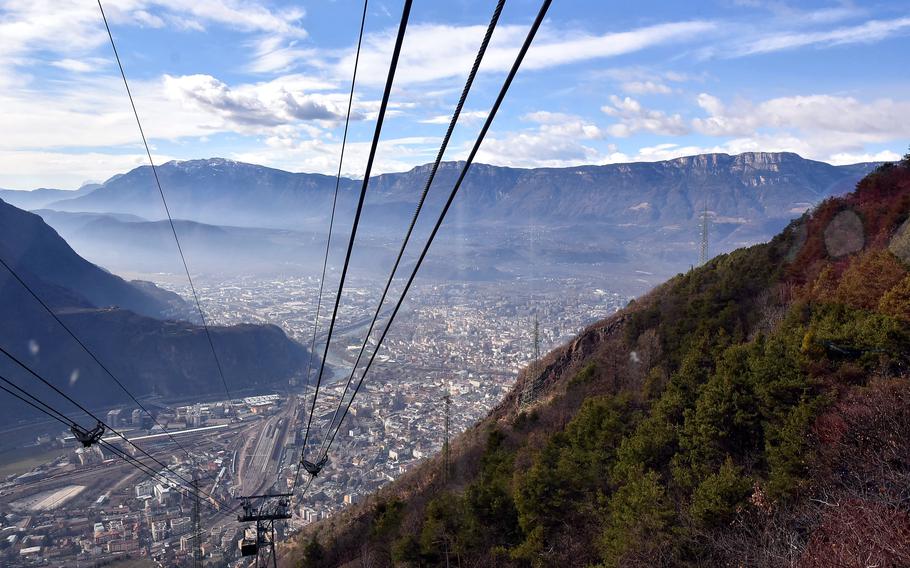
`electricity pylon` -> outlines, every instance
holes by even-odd
[[[444,443],[443,447],[444,455],[444,482],[448,484],[451,465],[450,458],[450,418],[451,396],[448,383],[446,387],[446,392],[444,396],[444,409],[445,413],[444,422]]]
[[[699,266],[703,265],[707,262],[708,258],[709,232],[709,217],[707,199],[706,197],[701,220],[700,233],[700,247]]]
[[[533,342],[533,359],[526,372],[526,378],[521,400],[521,407],[524,408],[534,403],[536,399],[542,377],[539,376],[540,370],[539,366],[540,354],[540,344],[539,321],[537,313],[535,312],[532,334]]]

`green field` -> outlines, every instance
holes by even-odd
[[[66,454],[72,450],[60,448],[43,448],[31,447],[7,451],[0,453],[0,481],[10,475],[20,475],[29,471],[37,466],[51,461],[60,456]]]

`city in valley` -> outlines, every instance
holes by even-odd
[[[292,518],[276,525],[280,538],[361,499],[443,448],[448,396],[449,433],[454,437],[486,414],[511,387],[519,370],[533,359],[535,319],[541,352],[567,340],[588,324],[625,306],[629,297],[599,289],[592,282],[540,279],[536,281],[418,284],[413,290],[328,453],[328,464],[303,495],[309,475],[300,470],[301,482],[295,485],[318,365],[311,369],[308,387],[304,368],[289,381],[266,392],[251,392],[237,384],[230,400],[214,395],[196,400],[142,399],[155,420],[134,405],[103,409],[105,422],[153,456],[142,454],[109,431],[104,440],[133,459],[133,463],[102,446],[80,447],[71,433],[48,424],[12,431],[27,448],[0,453],[0,506],[5,513],[0,526],[0,564],[7,566],[70,566],[139,558],[168,565],[192,563],[195,497],[183,488],[195,483],[199,493],[200,547],[209,566],[232,565],[240,556],[239,546],[247,526],[238,522],[239,496],[296,491],[289,504]],[[314,278],[235,278],[223,281],[210,277],[197,283],[202,304],[213,324],[272,323],[281,326],[290,337],[310,348],[319,282]],[[380,294],[376,282],[351,282],[347,285],[312,422],[307,458],[311,459],[325,439]],[[363,370],[391,306],[386,304],[359,368]],[[327,291],[320,317],[323,323],[330,313],[333,299]],[[321,356],[325,330],[323,325],[314,350]],[[190,292],[175,284],[171,287],[185,296]]]

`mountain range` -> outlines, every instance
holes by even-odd
[[[847,191],[876,164],[837,166],[805,159],[793,153],[746,153],[737,155],[707,154],[665,161],[562,168],[521,169],[475,164],[460,193],[459,213],[469,222],[538,219],[609,223],[654,223],[671,224],[697,217],[705,204],[720,219],[744,219],[788,217],[802,212],[821,199]],[[318,219],[320,225],[332,197],[335,178],[318,174],[294,173],[217,158],[165,163],[157,169],[174,217],[212,224],[299,229]],[[102,213],[127,213],[150,219],[163,219],[163,210],[149,167],[143,166],[108,180],[89,193],[45,204],[46,209]],[[429,172],[429,164],[405,172],[380,175],[371,180],[368,207],[381,208],[386,214],[410,213]],[[438,171],[432,195],[439,201],[455,181],[463,163],[443,162]],[[361,182],[342,177],[340,184],[341,199],[352,199]]]
[[[706,206],[710,219],[710,253],[715,254],[770,238],[796,216],[823,199],[845,192],[877,164],[835,166],[787,153],[746,153],[737,155],[709,154],[658,162],[560,168],[520,169],[474,164],[427,262],[426,276],[444,279],[500,279],[526,275],[528,267],[536,267],[546,276],[563,276],[607,269],[616,276],[615,287],[636,293],[697,262],[699,225]],[[166,163],[157,168],[163,188],[194,267],[205,272],[317,272],[336,180],[325,175],[296,173],[216,158]],[[113,177],[89,192],[42,204],[39,213],[86,257],[118,272],[174,271],[175,255],[160,199],[148,166]],[[406,172],[378,175],[370,181],[354,265],[370,277],[388,266],[430,171],[427,165]],[[357,179],[341,178],[334,242],[343,246],[361,184]],[[427,219],[436,214],[462,163],[443,162],[424,209]],[[428,225],[418,223],[418,239]],[[643,272],[655,275],[641,281]]]
[[[22,209],[30,210],[44,207],[51,203],[66,199],[71,199],[79,196],[88,194],[98,188],[101,184],[86,184],[76,190],[67,190],[47,188],[41,188],[27,191],[0,189],[0,198],[9,204]]]

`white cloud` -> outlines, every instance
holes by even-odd
[[[874,153],[839,153],[831,155],[828,162],[837,165],[852,164],[866,162],[875,162],[898,161],[903,157],[895,152],[886,150]]]
[[[601,107],[602,112],[620,121],[608,127],[607,131],[613,136],[620,137],[627,137],[640,132],[648,132],[656,134],[676,136],[687,134],[690,130],[680,114],[669,115],[661,111],[645,109],[638,101],[630,97],[621,98],[613,94],[610,98],[611,104]]]
[[[703,93],[697,97],[697,104],[708,113],[707,117],[694,119],[691,124],[696,131],[711,136],[740,136],[753,135],[758,129],[769,128],[799,131],[805,140],[833,147],[850,144],[854,148],[865,143],[885,142],[906,138],[910,129],[910,101],[897,101],[885,98],[864,102],[852,97],[825,95],[816,95],[781,97],[755,103],[743,100],[737,101],[729,106],[716,97]]]
[[[680,157],[705,153],[710,151],[709,149],[697,146],[683,146],[673,143],[663,143],[658,145],[640,148],[632,161],[658,161],[669,160]]]
[[[488,111],[470,110],[466,110],[461,112],[458,120],[459,124],[467,124],[485,119],[488,115]],[[421,123],[428,124],[448,124],[451,120],[451,114],[442,114],[418,121]]]
[[[735,0],[736,5],[770,11],[778,21],[786,23],[798,22],[821,23],[830,23],[863,15],[865,11],[849,3],[844,2],[837,6],[805,10],[794,7],[784,1],[768,0]]]
[[[78,59],[67,58],[51,62],[51,66],[75,73],[85,73],[95,71],[100,68],[105,66],[108,62],[100,58],[88,58]]]
[[[150,0],[138,4],[146,4],[151,7],[161,7],[176,15],[186,14],[191,15],[201,21],[208,21],[225,25],[244,31],[274,33],[296,37],[306,37],[306,32],[299,24],[305,14],[304,10],[297,8],[278,10],[269,9],[265,4],[253,1],[223,0],[195,0],[188,2],[184,0]]]
[[[267,128],[290,124],[296,121],[332,120],[343,119],[347,101],[345,97],[328,94],[311,94],[304,91],[307,81],[289,81],[287,77],[265,83],[242,85],[233,88],[209,75],[200,74],[180,77],[164,76],[164,91],[174,100],[219,117],[225,121],[243,128],[250,127],[262,127]],[[313,83],[317,88],[324,85],[320,83]]]
[[[606,154],[589,142],[604,139],[604,133],[598,126],[578,116],[568,114],[543,111],[538,111],[524,115],[523,119],[537,124],[536,128],[522,131],[502,133],[494,136],[488,136],[481,147],[477,158],[478,162],[515,167],[558,167],[614,161],[624,156],[616,152],[615,147],[610,146]]]
[[[166,76],[159,80],[132,82],[134,98],[150,139],[178,140],[182,138],[209,136],[223,131],[252,135],[273,135],[304,128],[303,121],[315,121],[318,127],[343,118],[348,94],[327,92],[333,85],[299,75],[288,75],[269,82],[228,85],[208,75]],[[38,149],[72,147],[99,147],[139,143],[134,117],[118,76],[82,76],[73,81],[62,80],[49,87],[10,86],[0,91],[0,131],[13,134],[0,138],[0,149]],[[356,120],[373,111],[374,101],[356,101],[352,118]]]
[[[798,31],[772,34],[740,45],[730,53],[734,56],[742,56],[766,53],[809,46],[827,47],[840,45],[862,43],[873,43],[903,33],[910,31],[910,17],[891,20],[871,20],[859,25],[836,28],[832,30],[818,31]]]
[[[598,126],[577,116],[564,113],[545,111],[537,111],[525,115],[523,119],[540,124],[539,129],[541,133],[559,137],[594,140],[604,138],[604,133]]]
[[[118,76],[86,76],[75,82],[62,81],[50,87],[9,86],[0,91],[0,131],[8,134],[0,138],[0,149],[15,150],[43,150],[61,148],[93,148],[140,143],[132,111]],[[178,104],[167,97],[161,81],[137,81],[132,84],[136,104],[150,140],[162,138],[172,140],[188,136],[203,136],[215,133],[223,121],[218,121],[210,114]]]
[[[245,67],[248,71],[256,73],[271,73],[291,70],[301,59],[314,57],[317,52],[313,49],[307,49],[299,47],[297,40],[288,40],[282,35],[273,35],[260,38],[251,43],[254,54],[252,61]]]
[[[715,30],[716,24],[705,21],[687,21],[654,25],[623,32],[595,35],[574,31],[552,29],[545,23],[523,64],[523,69],[541,69],[594,59],[612,57],[643,50],[652,47],[690,39]],[[396,76],[396,84],[422,83],[465,75],[469,70],[486,27],[481,25],[471,26],[457,26],[433,24],[416,24],[409,26]],[[396,30],[389,29],[365,36],[359,80],[374,86],[383,84]],[[518,25],[500,25],[496,29],[480,70],[487,72],[503,72],[509,69],[527,32],[527,27]],[[336,78],[348,78],[353,64],[353,52],[326,53],[323,64],[331,67]]]
[[[265,147],[233,154],[232,159],[295,171],[314,172],[334,175],[337,171],[341,145],[340,141],[314,138],[300,140],[276,137],[267,139]],[[435,158],[439,142],[438,138],[416,137],[407,137],[381,140],[378,146],[373,169],[373,174],[407,170],[418,164],[430,162]],[[345,148],[344,163],[342,169],[343,175],[355,178],[361,178],[365,170],[366,162],[371,145],[370,141],[354,142],[349,141]]]
[[[668,94],[672,92],[671,88],[662,82],[648,81],[630,81],[622,84],[621,87],[624,92],[631,94],[641,95],[646,94]]]
[[[603,157],[598,149],[582,144],[575,140],[540,132],[516,132],[487,138],[478,153],[477,162],[512,167],[564,167],[603,162]]]
[[[137,147],[134,153],[120,154],[97,152],[70,153],[49,151],[9,150],[0,149],[0,187],[19,189],[32,189],[36,186],[34,172],[29,166],[40,167],[42,186],[76,190],[85,180],[104,180],[115,174],[125,172],[148,163],[146,154]],[[171,160],[171,156],[152,153],[158,164]]]
[[[8,0],[0,4],[0,68],[20,65],[31,62],[31,55],[37,52],[64,54],[68,59],[75,59],[93,49],[103,46],[107,41],[97,4],[93,2],[62,2],[58,0]],[[161,27],[168,24],[180,29],[202,30],[204,23],[213,23],[250,33],[259,33],[286,38],[306,38],[306,30],[299,25],[304,13],[301,9],[273,10],[258,2],[230,0],[195,0],[188,2],[181,0],[111,0],[105,4],[105,10],[117,37],[117,26]]]

